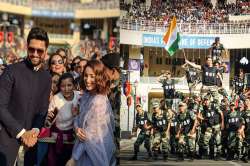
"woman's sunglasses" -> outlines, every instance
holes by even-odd
[[[63,60],[61,60],[55,61],[57,60],[51,62],[52,65],[60,64],[63,64],[64,63]]]

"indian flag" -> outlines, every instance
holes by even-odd
[[[168,28],[167,32],[164,34],[163,39],[164,43],[166,44],[165,47],[166,51],[168,52],[170,56],[174,55],[175,53],[179,48],[180,34],[179,35],[176,19],[175,15],[173,19],[171,22],[170,26]]]

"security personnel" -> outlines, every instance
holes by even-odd
[[[148,117],[147,113],[143,111],[142,107],[139,103],[136,107],[137,112],[136,117],[136,126],[134,130],[134,132],[137,132],[137,129],[140,129],[140,132],[135,143],[134,144],[134,157],[133,155],[132,160],[137,160],[137,155],[139,151],[140,146],[144,141],[144,146],[146,149],[148,153],[148,159],[150,159],[152,157],[150,147],[150,135],[151,127],[152,127],[148,118]]]
[[[168,159],[169,149],[170,151],[170,146],[169,142],[170,136],[169,132],[170,130],[170,125],[171,121],[170,120],[169,115],[167,115],[167,112],[165,112],[159,108],[159,103],[155,102],[154,104],[153,102],[153,108],[155,112],[152,117],[152,121],[153,129],[152,128],[153,134],[153,145],[152,150],[154,154],[154,159],[156,160],[158,157],[160,144],[162,144],[162,147],[163,159],[166,160]]]
[[[160,82],[162,84],[164,95],[164,97],[166,101],[167,108],[171,108],[172,106],[173,100],[175,96],[175,80],[171,78],[171,73],[170,71],[166,71],[165,73],[161,75],[157,78],[158,82]]]
[[[221,151],[221,156],[225,158],[226,158],[226,155],[227,151],[226,153],[227,147],[227,140],[228,134],[226,130],[222,130],[221,133],[221,142],[222,146]],[[226,117],[226,116],[230,110],[230,104],[228,98],[225,96],[221,101],[220,105],[220,109],[223,113],[224,117]]]
[[[174,112],[172,115],[170,126],[170,139],[171,153],[174,154],[175,154],[177,150],[178,138],[177,140],[176,135],[178,130],[178,126],[177,123],[178,125],[177,113]]]
[[[202,137],[201,129],[201,125],[202,119],[201,115],[200,96],[196,95],[193,95],[193,101],[192,106],[189,110],[189,111],[193,111],[195,114],[197,118],[196,133],[196,139],[195,144],[196,152],[200,151],[199,150],[199,148],[200,144],[199,144]]]
[[[246,108],[244,113],[242,117],[243,117],[245,124],[244,132],[244,136],[245,138],[244,143],[243,145],[245,149],[244,148],[244,153],[241,159],[243,162],[248,163],[248,159],[247,159],[249,155],[250,149],[250,99],[246,99],[245,102],[245,104]]]
[[[183,66],[182,64],[182,69],[183,67],[186,73],[186,77],[189,89],[190,95],[190,97],[193,93],[195,89],[195,86],[199,83],[201,82],[200,76],[200,72],[196,69],[192,67],[190,67],[186,62]]]
[[[225,119],[226,128],[228,132],[228,153],[227,160],[233,160],[234,158],[235,153],[239,159],[242,146],[243,138],[243,133],[241,132],[244,125],[243,126],[244,121],[240,114],[240,112],[235,110],[235,104],[236,103],[232,102],[230,104],[230,111],[227,115]]]
[[[211,56],[208,56],[206,59],[206,64],[202,66],[192,63],[186,59],[185,58],[185,62],[194,67],[195,68],[202,70],[202,83],[201,94],[203,98],[207,93],[211,93],[212,97],[215,99],[219,100],[218,90],[217,83],[217,76],[222,82],[222,77],[218,70],[213,64]]]
[[[216,36],[215,41],[212,45],[210,49],[211,50],[212,60],[215,61],[222,61],[222,52],[226,50],[225,49],[223,45],[223,44],[220,43],[220,39],[221,38],[217,37]]]
[[[223,79],[223,73],[225,73],[226,69],[226,64],[221,64],[220,61],[214,61],[214,65],[218,70],[218,71],[220,74],[222,79]],[[222,80],[221,81],[220,77],[217,76],[217,85],[219,94],[221,94],[223,96],[228,96],[227,92],[226,92],[225,88],[223,88],[222,84]]]
[[[245,88],[245,84],[244,73],[242,69],[239,70],[239,74],[237,77],[236,75],[233,81],[233,93],[238,96],[242,95],[244,92]]]
[[[195,152],[195,146],[196,132],[195,134],[197,121],[196,119],[196,115],[191,111],[187,111],[187,107],[186,103],[180,102],[179,105],[178,124],[178,129],[176,137],[179,139],[178,142],[178,161],[183,161],[184,159],[184,152],[187,147],[188,149],[188,153],[190,154],[191,160],[191,162],[194,158]]]
[[[206,155],[208,154],[209,145],[211,138],[215,138],[215,142],[216,152],[212,151],[211,150],[215,148],[213,147],[212,146],[210,150],[210,154],[215,154],[215,157],[216,160],[220,159],[221,151],[221,130],[224,130],[224,117],[223,113],[219,108],[219,107],[216,102],[210,103],[210,102],[208,98],[205,98],[204,101],[203,109],[201,111],[201,115],[203,119],[203,121],[205,125],[205,131],[204,138],[202,142],[203,146],[203,154]],[[214,156],[210,156],[213,158]]]

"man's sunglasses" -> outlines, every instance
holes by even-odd
[[[34,48],[32,47],[28,47],[28,52],[34,54],[36,51],[38,55],[40,55],[44,54],[45,50],[41,49]]]
[[[51,62],[52,65],[61,64],[65,63],[62,61],[64,60],[59,60],[57,61],[55,60]]]

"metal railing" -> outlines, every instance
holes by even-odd
[[[29,6],[29,2],[32,0],[0,0],[0,2],[10,3],[14,5],[21,6]]]
[[[232,23],[234,22],[226,23],[178,23],[178,27],[180,32],[186,34],[243,34],[250,33],[250,19],[249,17],[249,21]],[[123,19],[119,22],[121,22],[121,29],[138,31],[157,32],[166,32],[168,25],[164,25],[164,22],[162,21],[141,20],[124,19]]]
[[[157,86],[155,87],[162,88],[161,85],[161,83],[157,81],[157,77],[150,76],[148,77],[140,77],[140,83],[147,84],[153,84]],[[178,80],[177,81],[177,82],[175,86],[177,89],[182,90],[188,90],[189,88],[188,89],[188,84],[186,78],[184,77],[176,77],[172,79]],[[223,80],[222,84],[226,86],[224,88],[228,89],[229,88],[228,81],[227,79],[223,79]]]

